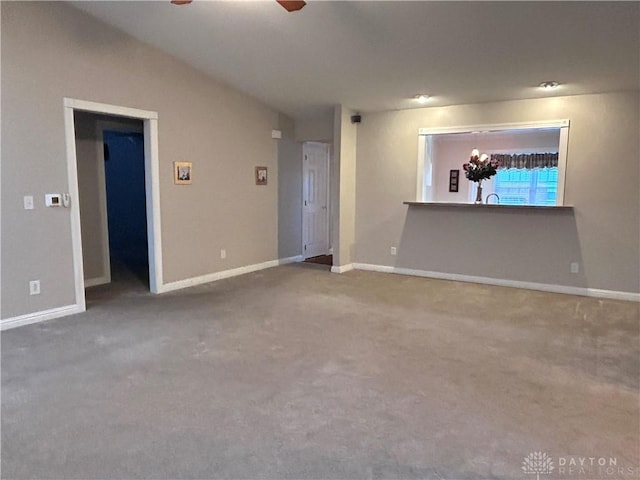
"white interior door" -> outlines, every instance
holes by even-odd
[[[329,157],[329,144],[306,142],[303,145],[303,255],[305,259],[316,256],[327,254],[329,250],[329,211],[328,207]]]

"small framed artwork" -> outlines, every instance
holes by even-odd
[[[459,177],[460,171],[458,170],[450,170],[449,181],[449,192],[458,192],[459,184]]]
[[[192,162],[180,162],[176,161],[174,164],[174,184],[179,185],[183,185],[192,184]]]
[[[255,167],[255,184],[258,185],[267,185],[268,177],[268,168],[264,166],[257,166],[259,167]]]

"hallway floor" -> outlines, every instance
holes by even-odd
[[[331,254],[327,255],[320,255],[315,257],[311,257],[304,260],[307,264],[308,263],[331,266],[333,265],[333,256],[334,255]]]
[[[523,461],[531,452],[544,452],[552,458],[554,469],[540,479],[636,478],[640,464],[639,367],[639,304],[358,271],[338,275],[306,264],[292,264],[158,296],[150,295],[144,288],[92,288],[86,313],[6,331],[2,335],[2,478],[164,478],[367,479],[371,478],[496,479],[537,478],[522,470]],[[568,472],[568,460],[581,457],[615,459],[617,471]]]

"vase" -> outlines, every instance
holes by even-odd
[[[478,183],[476,197],[474,204],[481,204],[483,203],[482,198],[482,187],[480,183]]]

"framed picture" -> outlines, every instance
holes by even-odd
[[[176,161],[174,164],[174,184],[181,185],[192,184],[192,162],[180,162]]]
[[[459,177],[460,171],[458,170],[450,170],[449,181],[449,192],[453,193],[458,192],[459,184]]]
[[[267,185],[268,177],[268,171],[267,167],[263,166],[257,166],[259,167],[255,167],[255,184],[258,185]]]

